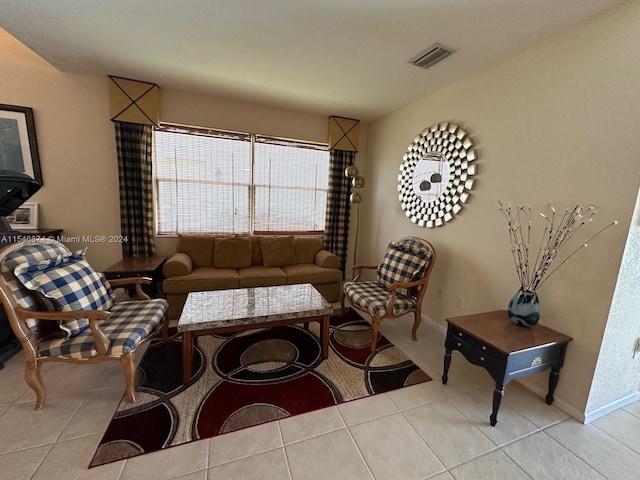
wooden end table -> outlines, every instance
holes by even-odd
[[[140,256],[138,257],[125,257],[121,260],[108,268],[103,272],[107,280],[112,279],[135,277],[152,277],[152,282],[149,296],[154,297],[159,292],[161,292],[161,284],[163,277],[162,272],[162,268],[167,259],[167,256]]]
[[[179,320],[177,329],[182,335],[183,384],[188,384],[191,378],[192,368],[193,346],[199,336],[242,331],[301,323],[307,324],[316,320],[321,324],[320,332],[321,354],[325,360],[328,356],[329,329],[330,315],[334,312],[327,300],[309,283],[266,287],[258,287],[196,292],[189,292]]]
[[[50,238],[58,240],[63,242],[65,240],[57,238],[62,236],[63,229],[55,228],[38,228],[36,229],[24,229],[16,230],[21,236],[29,238],[29,237],[36,238]]]
[[[559,379],[559,372],[563,365],[567,345],[572,338],[549,328],[539,325],[528,328],[512,324],[505,309],[491,312],[455,317],[446,319],[448,326],[445,343],[444,372],[442,378],[443,385],[447,383],[452,351],[457,350],[471,363],[483,367],[491,375],[495,382],[495,389],[493,395],[493,409],[489,420],[492,426],[496,426],[498,413],[506,385],[513,379],[530,375],[550,368],[549,385],[546,403],[550,405],[553,401],[553,395]]]

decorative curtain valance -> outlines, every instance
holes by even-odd
[[[159,125],[159,86],[156,84],[113,76],[109,76],[110,117],[112,121],[116,121],[157,126]]]
[[[359,120],[335,116],[331,116],[329,119],[329,148],[332,150],[337,150],[357,152],[359,133]]]

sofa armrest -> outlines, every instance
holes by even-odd
[[[315,258],[315,264],[323,268],[339,269],[340,267],[339,257],[336,255],[326,250],[321,250],[316,253]]]
[[[190,256],[185,253],[176,253],[169,258],[165,263],[162,270],[163,273],[166,278],[181,276],[190,274],[193,270],[193,262]]]

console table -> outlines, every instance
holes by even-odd
[[[513,379],[530,375],[550,368],[549,385],[546,403],[550,405],[553,401],[553,395],[559,379],[559,372],[563,365],[567,345],[572,338],[549,328],[539,325],[528,328],[512,324],[505,309],[491,312],[455,317],[446,319],[448,325],[445,343],[444,372],[442,378],[443,385],[447,383],[452,351],[457,350],[471,363],[483,367],[491,376],[495,382],[495,389],[493,395],[493,408],[490,418],[491,425],[495,426],[505,386]]]

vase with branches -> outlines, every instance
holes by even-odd
[[[582,249],[588,247],[589,243],[604,231],[618,222],[613,221],[576,247],[561,261],[556,260],[563,247],[570,242],[583,227],[593,221],[593,217],[597,212],[593,206],[586,207],[579,204],[565,210],[563,214],[558,214],[555,208],[548,203],[546,213],[539,213],[544,225],[537,250],[532,245],[532,222],[533,216],[531,208],[526,205],[517,205],[513,207],[510,203],[505,205],[498,201],[498,206],[507,223],[512,256],[520,284],[520,288],[509,303],[509,316],[514,323],[524,326],[534,326],[539,320],[539,307],[537,289],[577,253]]]

